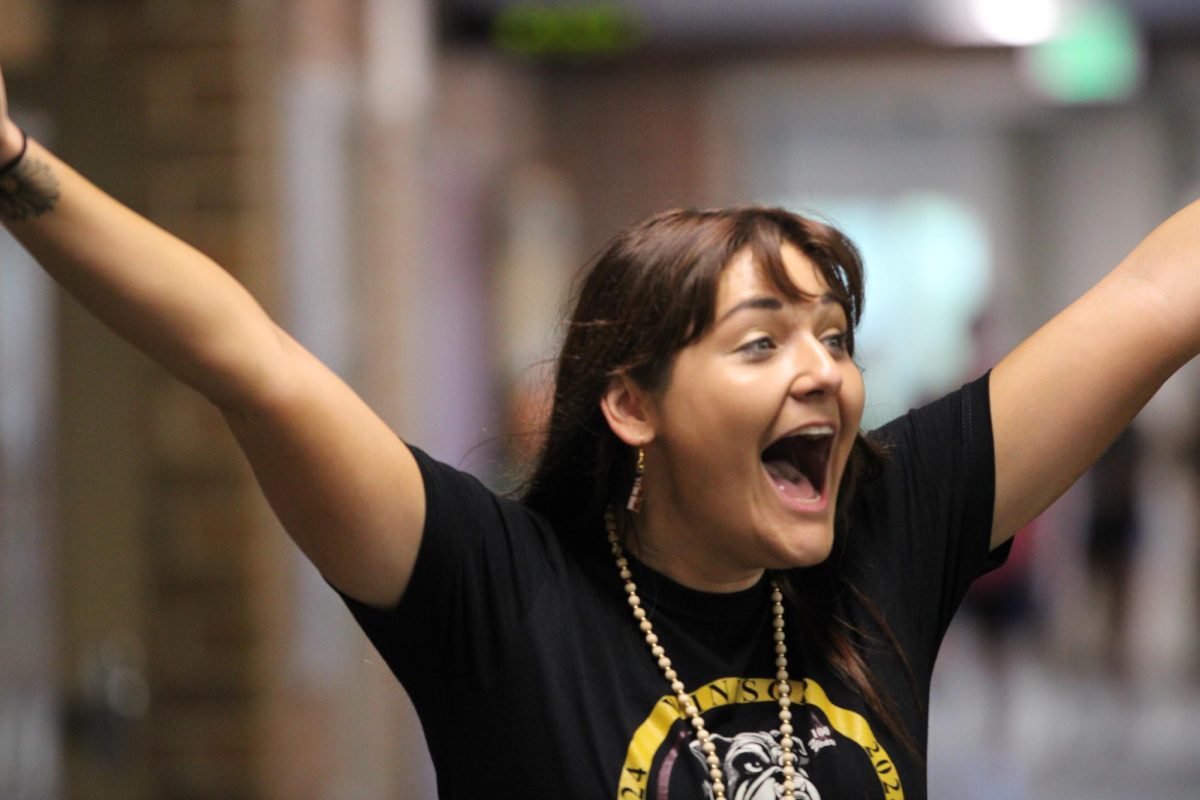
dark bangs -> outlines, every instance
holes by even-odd
[[[854,330],[861,318],[864,286],[862,262],[858,250],[844,235],[829,225],[775,208],[755,207],[714,211],[671,211],[652,218],[613,248],[642,262],[645,269],[634,273],[640,285],[629,296],[643,300],[656,319],[641,331],[631,331],[629,358],[611,373],[628,372],[639,384],[651,392],[663,389],[670,365],[677,352],[705,335],[715,322],[717,296],[721,277],[734,257],[747,248],[766,281],[789,300],[813,299],[792,281],[782,257],[782,246],[789,243],[811,260],[848,319],[847,342],[851,356],[854,352]]]
[[[861,317],[864,293],[861,257],[856,247],[836,229],[815,220],[800,218],[785,212],[785,216],[768,225],[760,223],[754,225],[748,242],[754,262],[759,265],[767,281],[783,295],[792,300],[814,300],[793,282],[782,259],[782,246],[787,243],[793,245],[812,262],[828,287],[829,293],[845,312],[848,324],[847,344],[850,355],[854,354],[854,332]]]

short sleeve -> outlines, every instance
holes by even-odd
[[[864,487],[866,525],[862,533],[867,554],[869,593],[875,596],[888,622],[903,641],[915,642],[931,659],[973,579],[1004,561],[1008,546],[989,552],[994,500],[994,457],[988,387],[989,373],[936,401],[911,411],[873,434],[887,449],[882,475]]]
[[[410,694],[419,711],[426,697],[446,686],[448,680],[460,679],[475,687],[488,670],[478,667],[496,661],[507,632],[523,624],[552,565],[547,555],[553,544],[550,528],[542,518],[517,501],[497,495],[472,476],[435,460],[418,448],[411,448],[423,478],[426,501],[426,518],[416,563],[404,597],[394,609],[380,609],[368,606],[343,595],[344,602],[377,650]]]

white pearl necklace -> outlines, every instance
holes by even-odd
[[[616,532],[616,524],[614,512],[609,508],[605,514],[607,535],[624,587],[630,607],[648,646],[676,697],[679,706],[694,729],[696,738],[704,752],[715,800],[725,800],[725,788],[720,760],[703,719],[692,701],[659,640],[637,594],[628,562]],[[773,608],[773,636],[775,643],[780,729],[780,745],[782,749],[783,800],[794,800],[795,756],[793,752],[791,700],[785,638],[783,595],[773,577],[770,582]]]

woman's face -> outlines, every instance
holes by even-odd
[[[676,355],[666,388],[647,399],[653,439],[646,444],[645,501],[633,547],[641,558],[685,585],[722,592],[754,583],[765,569],[818,564],[828,556],[832,543],[837,492],[862,416],[864,389],[861,375],[846,349],[849,330],[846,314],[811,261],[792,245],[785,245],[781,253],[792,282],[810,297],[794,301],[778,292],[746,250],[736,256],[720,277],[714,327]]]

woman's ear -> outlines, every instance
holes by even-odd
[[[645,446],[655,437],[655,422],[652,396],[640,387],[625,373],[612,378],[600,402],[602,411],[611,429],[620,440],[633,447]]]

